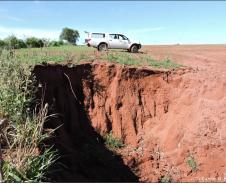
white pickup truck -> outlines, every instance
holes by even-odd
[[[132,41],[125,36],[121,34],[117,34],[101,33],[95,33],[85,32],[88,34],[88,38],[86,40],[85,38],[85,43],[89,46],[97,48],[99,51],[103,51],[108,49],[126,49],[130,52],[137,53],[141,46],[140,42],[136,42]]]

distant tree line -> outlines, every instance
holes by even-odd
[[[61,41],[51,41],[48,39],[41,39],[34,37],[30,37],[24,40],[20,39],[13,35],[12,35],[2,40],[0,40],[0,47],[3,48],[19,49],[22,48],[39,48],[44,47],[57,46],[61,46],[65,44],[64,42],[60,40]]]
[[[71,44],[76,45],[76,43],[79,37],[79,32],[76,30],[75,30],[68,28],[63,28],[63,29],[60,35],[60,40],[58,41],[51,41],[48,39],[44,38],[42,39],[34,37],[30,37],[25,39],[26,40],[20,39],[19,40],[16,36],[12,35],[2,40],[0,38],[0,48],[18,49],[23,48],[39,48],[43,47],[60,46],[68,44]]]

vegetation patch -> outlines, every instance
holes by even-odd
[[[141,66],[150,66],[156,68],[160,68],[169,69],[182,67],[182,65],[171,61],[170,59],[158,60],[156,60],[146,55],[147,56],[142,56],[130,54],[126,53],[126,54],[115,53],[111,53],[103,57],[102,58],[109,61],[110,62],[116,62],[120,64],[126,65]]]
[[[14,57],[9,55],[8,51],[4,51],[1,55],[0,60],[0,82],[1,86],[0,91],[0,120],[7,120],[7,124],[1,130],[1,136],[2,152],[4,161],[3,166],[3,182],[35,182],[48,181],[47,176],[47,169],[54,163],[57,158],[57,152],[49,148],[45,148],[42,144],[45,139],[50,136],[43,129],[43,125],[47,117],[48,109],[48,105],[40,104],[40,110],[31,110],[30,106],[35,100],[34,94],[37,90],[33,84],[35,81],[31,74],[33,67],[32,63],[21,61]],[[42,147],[43,152],[39,151]]]
[[[113,52],[105,53],[99,53],[94,51],[97,49],[91,47],[83,46],[64,45],[60,47],[53,47],[33,48],[29,48],[14,50],[10,55],[16,59],[22,62],[26,62],[30,63],[35,64],[52,61],[53,62],[68,62],[77,64],[82,61],[87,61],[87,62],[95,60],[105,60],[111,62],[115,62],[123,65],[134,66],[149,66],[155,68],[160,68],[169,69],[182,67],[182,65],[176,63],[170,60],[171,59],[157,60],[153,59],[151,56],[145,55],[134,54],[123,52],[119,50]]]
[[[167,69],[176,68],[182,67],[182,65],[180,64],[176,64],[178,63],[173,62],[169,59],[160,60],[160,61],[152,59],[153,58],[148,57],[144,59],[144,64],[145,62],[150,66],[151,66],[155,68],[163,68]]]
[[[170,183],[171,181],[171,180],[170,176],[166,175],[163,176],[162,175],[159,179],[159,182],[162,183]]]
[[[24,49],[16,50],[14,54],[14,58],[23,62],[28,62],[33,64],[37,64],[39,63],[52,61],[55,62],[69,62],[78,63],[82,60],[86,60],[88,61],[92,59],[93,59],[93,48],[90,48],[82,46],[63,46],[59,47],[55,47],[41,48]]]
[[[117,149],[123,147],[124,145],[122,140],[118,138],[114,137],[112,131],[109,132],[111,133],[106,134],[104,137],[105,141],[105,145],[109,148],[113,149]]]
[[[190,154],[187,159],[187,161],[186,161],[188,166],[191,168],[192,172],[194,172],[198,170],[198,166],[193,155]]]

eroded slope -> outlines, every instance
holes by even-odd
[[[165,177],[172,181],[202,181],[202,178],[219,178],[222,182],[225,169],[225,140],[222,132],[225,128],[225,90],[225,84],[222,83],[223,92],[214,96],[215,104],[210,103],[208,88],[212,88],[199,78],[193,77],[201,75],[200,71],[187,68],[169,71],[161,70],[156,70],[146,67],[138,67],[140,68],[122,66],[117,64],[93,62],[70,67],[59,65],[36,66],[35,71],[38,81],[41,85],[40,92],[45,91],[45,101],[52,105],[52,113],[59,112],[58,118],[51,119],[48,126],[55,128],[63,123],[57,132],[59,136],[54,141],[62,153],[71,156],[64,161],[70,166],[64,173],[59,181],[114,181],[134,181],[153,182],[160,181]],[[122,156],[113,157],[113,153],[104,146],[102,136],[111,131],[117,137],[122,139],[126,145],[123,149],[116,151]],[[192,167],[187,164],[188,156],[193,156],[197,166],[198,171],[192,171]],[[214,112],[214,106],[221,107],[221,112],[218,107]]]

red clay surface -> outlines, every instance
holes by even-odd
[[[67,173],[76,175],[85,181],[101,181],[135,181],[134,177],[121,163],[115,166],[110,153],[104,150],[109,158],[103,161],[104,157],[97,155],[88,162],[84,155],[88,155],[85,148],[84,152],[80,152],[87,141],[97,141],[91,138],[84,140],[91,132],[87,127],[92,126],[98,134],[103,135],[112,130],[114,136],[122,139],[126,146],[118,151],[122,156],[123,161],[141,182],[156,182],[167,178],[174,182],[221,182],[226,181],[226,95],[226,46],[214,45],[205,45],[201,46],[146,46],[142,48],[143,52],[157,59],[167,58],[189,67],[167,73],[144,67],[127,67],[106,62],[96,62],[79,65],[73,68],[59,66],[51,66],[38,68],[39,77],[43,83],[47,83],[46,95],[50,102],[54,100],[56,102],[57,112],[63,114],[62,121],[65,125],[59,128],[59,134],[63,133],[60,138],[63,146],[78,154],[76,158],[74,153],[69,161],[74,172]],[[193,156],[193,163],[189,167],[187,163],[189,156]],[[116,172],[123,176],[118,179],[113,178]],[[64,74],[65,73],[71,81],[71,88]],[[192,172],[192,166],[198,170]],[[70,89],[74,88],[74,95]],[[90,155],[96,154],[92,151]],[[73,175],[71,181],[75,180]]]
[[[178,177],[177,181],[204,181],[211,182],[226,181],[226,123],[226,45],[208,45],[192,46],[145,46],[142,50],[155,58],[167,58],[198,70],[196,72],[188,73],[179,76],[174,75],[170,81],[171,87],[169,98],[170,102],[169,111],[150,124],[146,124],[144,131],[146,138],[153,136],[158,140],[159,147],[161,148],[164,159],[167,164],[171,164],[176,169]],[[199,171],[190,173],[186,160],[186,156],[188,152],[193,154],[198,166]],[[150,182],[153,179],[144,177]]]

